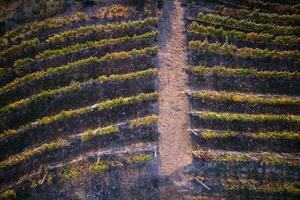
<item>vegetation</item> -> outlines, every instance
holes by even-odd
[[[18,133],[19,131],[27,129],[31,127],[33,127],[50,124],[62,119],[70,118],[77,115],[85,113],[92,112],[95,108],[90,106],[83,108],[65,111],[63,111],[60,113],[56,115],[43,117],[44,118],[39,119],[35,122],[27,124],[21,127],[17,130],[7,130],[4,132],[0,134],[0,138],[4,138],[9,137]],[[100,111],[108,109],[110,110],[119,106],[124,105],[130,105],[140,103],[146,101],[156,100],[158,97],[158,93],[142,93],[136,96],[126,97],[122,97],[110,100],[107,100],[101,103],[97,104],[96,103],[96,108]]]
[[[97,130],[88,130],[82,134],[81,139],[82,141],[86,141],[91,139],[97,136],[100,136],[109,134],[118,132],[119,130],[118,126],[112,125],[106,127],[95,129]]]
[[[1,108],[0,109],[0,113],[5,113],[27,105],[31,103],[32,102],[42,101],[59,94],[65,94],[73,92],[82,89],[84,85],[92,82],[96,80],[91,80],[89,81],[80,83],[78,82],[73,82],[68,86],[56,89],[43,91],[42,92],[24,99],[11,103]],[[149,70],[144,70],[132,73],[127,74],[113,75],[106,77],[108,76],[103,76],[99,77],[99,81],[103,83],[103,82],[112,81],[116,81],[132,79],[152,75],[157,75],[158,71],[159,70],[153,69],[147,69]]]
[[[135,104],[140,102],[154,100],[158,98],[158,93],[151,93],[143,94],[143,93],[136,96],[126,97],[122,97],[110,100],[105,101],[99,104],[98,105],[97,107],[100,111],[106,109],[112,109],[120,105],[126,105]]]
[[[75,29],[63,32],[64,33],[55,34],[54,36],[50,37],[45,41],[50,44],[55,43],[61,41],[69,40],[80,37],[80,36],[87,35],[90,33],[94,32],[113,31],[120,30],[124,31],[129,29],[133,27],[137,27],[136,28],[145,26],[150,25],[154,25],[157,23],[157,19],[149,17],[139,21],[134,21],[122,22],[118,24],[109,24],[101,25],[103,24],[98,25],[94,25],[86,26]]]
[[[212,26],[204,26],[194,21],[189,25],[189,31],[196,34],[203,34],[206,36],[208,36],[231,37],[243,40],[247,40],[257,42],[270,42],[276,44],[300,44],[300,37],[296,36],[297,35],[279,36],[275,36],[269,33],[258,33],[254,32],[246,33],[241,31],[235,30],[224,30],[223,27],[217,28],[216,28]]]
[[[152,55],[156,54],[158,51],[158,47],[147,47],[147,48],[136,50],[136,49],[126,52],[125,51],[119,52],[110,53],[100,58],[96,57],[91,57],[84,59],[58,67],[53,68],[49,68],[44,71],[40,71],[25,75],[25,76],[18,78],[11,82],[1,88],[0,89],[0,94],[8,91],[22,84],[34,81],[35,80],[40,79],[43,77],[56,74],[60,74],[66,71],[72,70],[72,69],[81,67],[91,63],[95,63],[103,61],[109,61],[115,59],[126,59],[132,57],[132,56],[145,55],[145,54]]]
[[[31,48],[35,48],[39,47],[40,42],[39,39],[35,38],[30,40],[24,41],[20,44],[19,45],[15,45],[1,52],[0,53],[0,58],[5,58],[17,54],[15,53],[20,53],[25,50]]]
[[[131,155],[126,158],[126,161],[130,164],[138,163],[147,161],[152,160],[152,154],[148,153],[149,154],[144,153],[144,154],[135,155]]]
[[[6,190],[0,194],[0,199],[3,200],[10,199],[11,198],[15,198],[16,197],[16,193],[14,189],[9,189],[7,190]]]
[[[98,41],[89,41],[85,43],[78,43],[72,46],[70,46],[60,49],[51,50],[47,50],[38,54],[36,57],[37,59],[46,58],[52,58],[58,55],[64,55],[69,53],[80,52],[84,49],[87,48],[100,48],[107,45],[111,45],[129,42],[151,39],[157,37],[158,33],[153,31],[154,32],[150,32],[143,34],[139,35],[135,35],[131,37],[127,36],[118,38],[111,38],[105,39]]]
[[[109,169],[109,164],[108,166],[107,162],[102,161],[98,161],[96,162],[90,166],[90,170],[95,173],[97,174],[107,170]]]
[[[299,140],[300,138],[300,134],[299,132],[287,131],[280,131],[282,132],[276,131],[272,132],[268,132],[264,131],[266,132],[255,132],[250,135],[249,136],[255,139],[263,140],[267,140],[266,141],[274,139],[279,140]],[[210,130],[203,130],[202,132],[201,130],[201,135],[207,139],[224,138],[229,138],[239,136],[243,135],[241,134],[243,133],[232,131],[218,131],[218,132]]]
[[[234,45],[228,43],[227,41],[223,44],[222,44],[218,42],[214,43],[209,43],[206,38],[204,41],[197,40],[195,41],[190,41],[189,44],[189,48],[192,49],[200,49],[213,53],[218,53],[224,55],[236,55],[244,57],[271,57],[288,58],[292,58],[299,59],[300,57],[300,52],[299,50],[295,50],[281,51],[264,49],[254,48],[250,48],[246,47],[238,48]]]
[[[265,121],[284,122],[295,122],[300,123],[300,116],[296,115],[284,115],[264,114],[254,114],[234,113],[223,113],[209,112],[203,111],[205,112],[199,112],[197,113],[200,118],[205,119],[211,119],[230,120],[230,121],[235,120],[252,121],[254,122],[261,121]]]
[[[88,130],[82,134],[81,139],[82,141],[86,141],[91,139],[97,136],[107,135],[108,134],[117,133],[119,130],[119,126],[117,125],[110,125],[105,127],[96,129],[97,130]],[[143,126],[148,125],[152,123],[156,123],[158,118],[157,115],[152,115],[141,118],[139,118],[131,120],[130,123],[129,127],[132,128],[136,128],[140,126]]]
[[[300,13],[299,4],[298,4],[291,6],[288,4],[277,3],[271,2],[267,2],[259,0],[230,0],[232,2],[238,4],[243,6],[241,7],[248,7],[254,9],[261,9],[265,10],[269,12],[286,14],[287,13],[295,13],[299,14]]]
[[[24,38],[24,37],[43,30],[49,30],[62,27],[72,23],[81,22],[87,21],[91,19],[99,19],[105,17],[119,17],[128,15],[133,13],[133,10],[129,7],[128,7],[117,5],[111,7],[104,11],[102,10],[97,10],[93,13],[90,15],[88,15],[82,12],[77,12],[71,15],[67,16],[58,17],[47,19],[49,20],[35,22],[26,24],[18,27],[6,33],[0,40],[0,46],[3,45],[7,45],[8,41],[17,41],[15,40],[20,39]]]
[[[279,71],[273,70],[275,71],[261,71],[251,68],[227,68],[222,66],[206,67],[201,66],[197,66],[192,68],[189,70],[189,73],[194,74],[201,74],[205,76],[211,75],[213,74],[221,76],[250,76],[260,78],[283,78],[290,79],[294,78],[296,79],[300,78],[300,73],[298,72]]]
[[[69,146],[69,142],[63,139],[59,139],[59,140],[49,143],[44,144],[38,147],[28,150],[22,152],[18,154],[12,156],[8,158],[8,159],[1,162],[0,163],[0,169],[1,169],[15,165],[20,163],[30,158],[39,154],[42,154],[46,152],[53,151],[60,148],[64,147]]]
[[[262,140],[279,139],[296,140],[300,140],[300,133],[298,132],[282,131],[284,132],[260,132],[253,134],[252,135],[253,138]]]
[[[208,91],[199,91],[201,92],[196,92],[192,94],[192,97],[200,100],[202,99],[206,99],[216,101],[231,101],[240,103],[255,104],[279,105],[289,105],[293,104],[300,105],[300,99],[287,96],[281,96],[277,97],[273,96],[264,96],[266,97],[250,94],[240,93],[230,92],[226,92],[220,91],[222,92]]]
[[[144,70],[127,74],[115,74],[108,76],[102,76],[98,78],[99,81],[103,83],[104,82],[110,81],[123,80],[131,79],[145,76],[154,75],[158,75],[158,70],[156,69],[147,69],[149,70]]]
[[[245,19],[251,19],[251,21],[262,23],[283,24],[291,24],[295,25],[300,24],[300,15],[298,14],[293,14],[289,15],[289,14],[268,13],[261,12],[260,10],[237,9],[224,7],[225,6],[217,6],[216,10],[212,12],[220,15],[234,17],[232,18]]]
[[[81,83],[81,84],[77,82],[73,82],[68,86],[56,89],[51,90],[43,91],[40,93],[32,96],[9,104],[1,108],[0,109],[0,113],[5,113],[14,110],[18,108],[23,107],[31,103],[32,102],[38,101],[42,101],[49,98],[59,94],[61,93],[65,94],[71,92],[81,89],[83,84],[84,84],[88,82]]]
[[[224,186],[225,189],[231,191],[243,190],[260,193],[288,193],[298,195],[300,194],[300,188],[296,185],[298,184],[290,183],[263,183],[255,184],[248,182],[244,183],[236,184],[229,184]]]
[[[80,168],[81,166],[79,165],[75,167],[69,167],[58,173],[58,177],[63,181],[68,181],[77,179],[81,177],[82,175],[82,171],[84,170]]]
[[[21,39],[30,34],[42,30],[52,29],[61,27],[74,22],[83,21],[87,20],[88,16],[82,12],[78,12],[70,16],[59,17],[55,18],[51,18],[48,20],[26,24],[22,26],[20,26],[6,33],[1,39],[0,44],[5,45],[6,45],[8,41],[14,41],[18,39]]]
[[[156,115],[151,115],[146,117],[140,118],[135,119],[130,122],[130,128],[135,128],[141,126],[148,125],[152,123],[157,123],[158,119],[158,116]]]
[[[271,24],[266,23],[262,24],[263,23],[257,23],[245,20],[237,20],[230,17],[218,15],[216,14],[207,14],[199,13],[197,17],[198,20],[202,20],[208,22],[220,25],[223,25],[232,26],[236,28],[239,28],[247,30],[252,30],[256,32],[261,32],[274,33],[272,32],[283,34],[293,34],[297,33],[300,29],[300,27],[298,26],[282,26]]]
[[[299,160],[293,157],[280,155],[276,153],[270,153],[266,152],[258,153],[250,153],[228,152],[222,152],[211,153],[207,151],[205,151],[201,149],[197,149],[192,153],[196,156],[201,158],[205,160],[213,160],[219,162],[228,162],[245,163],[254,162],[261,165],[266,166],[264,165],[273,166],[286,165],[288,166],[300,168],[300,164]]]

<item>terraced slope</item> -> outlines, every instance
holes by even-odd
[[[203,199],[298,199],[300,195],[299,168],[300,103],[299,94],[299,26],[296,22],[299,18],[299,11],[294,2],[264,1],[206,1],[187,1],[186,18],[187,42],[190,67],[188,71],[191,90],[189,97],[192,108],[190,113],[191,121],[191,131],[193,147],[193,169],[189,174],[194,188],[189,198]]]
[[[159,194],[158,185],[158,158],[157,143],[159,136],[157,125],[158,104],[158,71],[157,54],[159,50],[157,41],[159,33],[157,27],[156,4],[148,4],[147,11],[123,4],[104,5],[82,11],[36,23],[26,24],[8,32],[1,38],[0,113],[0,177],[1,199],[114,199],[127,198],[157,199]]]

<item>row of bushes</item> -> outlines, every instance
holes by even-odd
[[[262,132],[255,132],[250,134],[250,137],[254,139],[265,140],[267,140],[266,141],[275,139],[278,140],[299,140],[300,138],[300,133],[291,131],[284,131],[278,132],[280,131],[269,132],[266,131]],[[200,132],[202,136],[207,139],[213,139],[218,138],[222,139],[226,138],[239,137],[243,135],[244,134],[240,132],[230,131],[220,131],[218,132],[210,130],[204,130]]]
[[[40,146],[32,148],[33,149],[26,150],[18,154],[14,155],[10,157],[6,160],[0,162],[0,169],[15,165],[29,159],[31,157],[58,149],[66,147],[70,145],[70,144],[71,143],[64,139],[59,139],[52,142],[43,144]],[[97,136],[100,136],[120,132],[119,128],[120,124],[115,124],[117,125],[111,125],[93,130],[88,130],[84,132],[81,136],[82,143],[93,138]],[[155,115],[151,115],[141,118],[137,118],[132,120],[128,122],[130,128],[136,128],[140,126],[146,126],[152,123],[156,123],[157,121],[157,116]],[[128,158],[128,161],[130,161],[130,163],[134,163],[134,160],[137,160],[132,158]]]
[[[283,122],[291,122],[300,124],[300,116],[296,115],[284,115],[264,114],[255,114],[235,113],[221,113],[205,111],[201,111],[193,113],[203,119],[215,119],[231,121],[235,120],[248,121],[255,122],[264,121]]]
[[[294,183],[269,183],[271,182],[263,183],[257,183],[255,184],[249,181],[250,182],[243,182],[242,184],[236,185],[236,183],[231,183],[223,184],[224,189],[228,191],[232,191],[236,192],[238,191],[245,192],[245,191],[250,192],[261,193],[259,194],[265,193],[269,194],[273,193],[280,194],[286,194],[299,196],[300,194],[300,189],[298,185]]]
[[[144,34],[131,36],[133,37],[128,36],[117,38],[110,38],[98,41],[89,41],[85,43],[80,43],[70,46],[60,49],[50,50],[46,50],[40,53],[36,56],[36,59],[52,58],[58,55],[62,55],[75,52],[80,52],[84,50],[82,49],[89,48],[100,48],[107,45],[112,45],[121,43],[137,41],[150,39],[155,38],[158,36],[158,32],[148,32]]]
[[[154,100],[158,98],[158,93],[149,93],[143,94],[143,93],[136,96],[126,97],[122,97],[110,100],[107,100],[93,106],[84,107],[84,108],[70,110],[66,111],[62,111],[62,112],[56,115],[44,117],[40,119],[39,119],[35,122],[27,124],[21,127],[17,130],[13,130],[11,129],[4,132],[0,134],[0,138],[5,138],[10,137],[26,129],[31,129],[29,128],[41,126],[53,123],[56,121],[73,117],[77,115],[91,112],[96,109],[100,111],[105,110],[110,110],[115,108],[121,105],[129,105],[136,104],[140,102],[149,101]]]
[[[27,150],[19,154],[14,155],[12,156],[8,159],[1,162],[0,163],[0,169],[15,165],[28,159],[38,154],[42,154],[46,152],[53,151],[57,149],[65,147],[70,145],[69,142],[63,139],[59,139],[50,143],[47,143],[35,148]]]
[[[112,12],[117,8],[119,12],[122,11],[122,16],[132,13],[132,10],[127,7],[121,6],[119,5],[117,6],[108,7],[107,10],[97,10],[94,12],[88,15],[83,12],[77,12],[71,15],[67,16],[57,17],[48,19],[48,20],[30,23],[28,24],[22,25],[8,32],[1,38],[0,42],[0,46],[2,46],[7,45],[8,41],[14,41],[18,39],[21,39],[34,33],[44,30],[49,30],[62,27],[73,23],[82,22],[87,21],[93,19],[99,19],[105,17],[113,17],[116,15]]]
[[[89,63],[97,63],[103,61],[108,61],[118,59],[123,59],[139,55],[155,55],[158,51],[158,47],[154,46],[155,47],[150,47],[142,49],[136,50],[136,49],[126,52],[116,52],[107,54],[104,56],[100,58],[96,57],[92,57],[85,59],[80,60],[66,65],[54,68],[48,68],[48,69],[44,71],[40,71],[30,74],[28,74],[22,77],[16,79],[12,82],[9,83],[1,88],[0,89],[0,93],[4,93],[18,86],[41,78],[50,75],[56,74],[60,74],[66,71],[86,65]]]
[[[224,25],[231,26],[237,28],[254,31],[257,32],[263,32],[270,33],[285,34],[289,35],[291,34],[295,34],[299,33],[300,29],[300,27],[298,26],[282,26],[271,24],[266,23],[266,24],[257,23],[245,20],[239,20],[231,18],[232,17],[223,16],[215,14],[206,14],[200,13],[197,15],[197,19],[200,20],[219,25]]]
[[[250,9],[259,9],[267,12],[285,14],[299,14],[300,12],[299,4],[292,5],[279,3],[266,2],[258,0],[218,0],[218,1],[226,3],[227,2],[234,3]]]
[[[265,13],[258,10],[239,9],[224,7],[226,6],[217,6],[217,7],[213,12],[220,15],[229,16],[234,18],[243,19],[250,19],[255,22],[262,23],[269,23],[282,25],[281,24],[299,25],[300,23],[300,15],[296,14],[289,15],[289,14],[268,13]]]
[[[88,172],[97,175],[105,172],[112,169],[120,169],[124,170],[128,167],[132,168],[133,166],[153,160],[153,151],[147,150],[140,150],[135,152],[118,152],[113,155],[109,155],[105,154],[99,156],[90,156],[89,159],[83,158],[80,159],[75,162],[72,162],[62,166],[53,167],[50,172],[48,168],[46,174],[43,170],[30,176],[31,177],[27,176],[26,179],[19,180],[18,183],[3,189],[1,194],[1,199],[8,199],[23,195],[26,187],[31,190],[35,190],[42,186],[43,182],[42,181],[44,178],[46,186],[52,186],[53,183],[62,182],[66,182],[78,179]]]
[[[221,162],[240,162],[244,163],[249,162],[257,162],[258,164],[265,165],[287,165],[297,167],[299,167],[300,165],[299,161],[294,157],[290,157],[281,155],[274,153],[265,152],[261,153],[251,153],[251,155],[247,154],[239,153],[234,153],[230,152],[222,153],[217,152],[214,154],[204,151],[200,149],[193,152],[194,156],[201,158],[208,158],[209,160],[213,160]]]
[[[264,58],[268,57],[279,58],[293,58],[298,60],[300,57],[300,51],[298,50],[293,50],[281,51],[264,49],[254,48],[242,47],[244,48],[238,48],[234,45],[230,44],[226,41],[222,44],[218,42],[214,43],[209,43],[207,39],[206,39],[202,41],[200,40],[190,41],[188,45],[190,49],[200,50],[204,50],[213,53],[218,53],[224,55],[237,55],[243,57],[260,57]]]
[[[53,59],[57,56],[62,56],[67,54],[74,53],[78,52],[79,53],[87,49],[93,48],[98,49],[102,48],[106,46],[115,45],[124,43],[129,42],[140,41],[144,41],[156,38],[158,36],[158,32],[152,31],[153,32],[148,32],[143,34],[137,35],[131,36],[133,37],[127,36],[116,38],[109,38],[97,41],[89,41],[85,43],[80,43],[59,49],[56,49],[46,50],[38,54],[33,58],[25,58],[19,59],[15,61],[14,62],[13,66],[5,68],[3,68],[3,72],[0,75],[4,75],[14,70],[19,71],[21,71],[24,66],[34,62],[37,61],[44,59]],[[23,47],[27,48],[26,46]]]
[[[143,27],[148,25],[152,25],[156,22],[155,18],[146,18],[146,19],[138,21],[123,22],[119,24],[108,24],[98,25],[98,28],[90,29],[100,34],[102,32],[111,32],[117,30],[121,31],[125,31],[132,28]],[[84,44],[78,44],[60,49],[52,50],[47,50],[43,52],[39,55],[35,56],[36,59],[41,58],[49,57],[53,55],[58,55],[65,54],[72,51],[79,50],[85,48],[94,46],[100,48],[103,41],[103,45],[108,45],[109,41],[101,40],[96,43],[91,41]],[[42,46],[47,46],[47,43],[40,43],[38,39],[33,39],[35,40],[24,41],[22,44],[13,46],[4,52],[6,56],[12,56],[12,52],[14,55],[17,49],[21,51],[28,47],[28,43],[32,43],[31,47],[37,49]],[[32,58],[22,58],[14,61],[12,68],[16,69],[20,69],[23,65],[28,64],[33,62],[35,60]],[[83,35],[75,33],[77,29],[68,31],[76,34],[72,36],[70,35],[73,39],[78,38]],[[124,38],[122,39],[125,41],[118,40],[120,41],[115,41],[117,43],[126,42]],[[5,72],[7,67],[2,66],[2,70],[0,70]],[[145,37],[152,37],[150,32],[149,35],[145,35]],[[86,28],[90,27],[95,27],[93,26],[87,26]],[[48,38],[51,40],[52,37]],[[82,27],[80,28],[84,28],[86,27]]]
[[[114,133],[118,132],[119,130],[119,126],[117,125],[110,125],[105,127],[92,130],[91,129],[86,131],[81,135],[81,139],[82,141],[86,141],[98,136]],[[136,128],[140,126],[144,126],[148,125],[152,123],[157,123],[158,118],[157,115],[152,115],[141,118],[138,118],[134,119],[129,122],[129,127],[132,128]]]
[[[40,43],[39,39],[37,38],[35,38],[30,40],[24,41],[20,44],[19,45],[15,45],[1,52],[0,53],[0,59],[2,59],[14,55],[18,53],[22,53],[22,51],[26,51],[26,49],[33,48],[35,49],[39,47]]]
[[[156,25],[157,23],[157,18],[155,18],[149,17],[142,20],[136,21],[130,21],[118,23],[113,24],[97,25],[86,26],[71,30],[60,33],[48,38],[45,43],[48,43],[53,44],[60,41],[70,40],[71,39],[81,37],[79,36],[87,35],[92,32],[103,32],[109,30],[113,31],[114,30],[126,30],[132,27],[136,27],[136,28],[148,25]]]
[[[297,35],[279,36],[275,36],[269,33],[260,33],[252,32],[246,33],[241,31],[235,30],[224,30],[223,27],[218,28],[211,26],[204,26],[194,21],[189,25],[189,30],[187,31],[197,34],[202,34],[206,36],[232,37],[235,38],[242,40],[247,40],[257,42],[268,42],[276,44],[285,44],[287,45],[300,44],[300,37],[296,36]]]
[[[1,108],[0,109],[0,113],[4,114],[5,113],[27,105],[34,101],[42,101],[58,94],[63,93],[67,93],[79,90],[86,84],[93,82],[95,81],[93,80],[81,83],[75,82],[72,83],[68,86],[56,89],[44,91],[40,93],[24,99],[22,99],[13,103],[7,105]],[[147,69],[149,70],[144,70],[127,74],[123,74],[107,76],[103,76],[99,77],[98,81],[102,82],[111,81],[115,81],[132,79],[140,77],[152,75],[156,75],[158,74],[158,70],[154,69]]]
[[[192,68],[187,71],[192,74],[196,74],[207,75],[216,74],[220,76],[230,75],[239,76],[249,76],[261,78],[283,78],[290,79],[295,78],[299,79],[300,77],[300,72],[296,72],[278,71],[259,71],[255,69],[249,68],[227,68],[222,66],[206,67],[202,66],[198,66]]]
[[[73,15],[61,17],[51,18],[51,19],[39,22],[35,22],[23,25],[16,28],[8,32],[2,37],[0,41],[0,45],[6,45],[8,41],[13,41],[19,39],[21,39],[26,36],[31,34],[32,33],[37,32],[41,30],[50,30],[56,28],[62,27],[68,24],[73,23],[80,21],[84,21],[88,19],[88,17],[85,13],[81,12],[77,12],[73,14]]]
[[[295,98],[287,96],[265,96],[265,97],[252,94],[240,93],[229,92],[225,92],[221,91],[222,92],[212,91],[205,91],[203,90],[199,92],[192,93],[192,97],[200,100],[205,99],[207,99],[215,101],[230,101],[242,103],[253,104],[257,104],[278,105],[287,105],[292,104],[299,105],[300,107],[300,99]]]
[[[0,130],[12,129],[42,117],[56,114],[63,110],[74,109],[100,102],[110,99],[120,97],[130,96],[145,92],[154,92],[157,86],[157,71],[151,69],[133,73],[121,75],[116,79],[107,80],[103,82],[96,79],[94,80],[81,83],[73,83],[69,86],[57,89],[46,91],[19,101],[12,103],[7,106],[3,107],[3,111],[0,115]],[[82,100],[79,99],[83,96],[87,97]],[[115,91],[112,93],[109,91]]]

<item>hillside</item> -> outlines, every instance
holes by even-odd
[[[296,0],[184,0],[146,1],[122,0],[114,1],[103,0],[99,1],[40,1],[33,4],[29,1],[1,2],[1,17],[3,33],[0,40],[0,199],[212,199],[298,199],[300,195],[300,136],[300,72],[298,68],[300,63],[300,6]],[[24,20],[16,20],[15,16],[22,10]],[[39,12],[32,12],[39,5]]]

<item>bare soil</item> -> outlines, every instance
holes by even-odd
[[[188,66],[186,62],[186,47],[184,35],[184,23],[183,19],[184,15],[184,9],[181,5],[181,0],[174,1],[168,0],[164,2],[163,13],[160,23],[160,39],[161,49],[159,54],[160,64],[160,72],[159,76],[160,82],[159,99],[160,111],[158,123],[159,125],[159,131],[161,135],[159,145],[161,159],[160,174],[162,176],[169,176],[179,171],[192,163],[192,150],[189,133],[189,107],[186,93],[188,92],[187,79],[187,75],[185,71]]]

